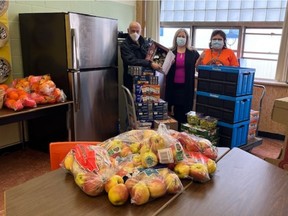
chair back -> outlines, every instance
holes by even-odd
[[[127,116],[129,124],[128,128],[126,129],[130,130],[133,129],[137,129],[138,127],[138,123],[136,113],[134,101],[129,89],[122,85],[122,88],[124,93],[126,108]]]
[[[51,142],[49,147],[50,157],[50,166],[51,170],[54,170],[60,168],[60,164],[65,157],[72,148],[78,144],[92,145],[96,145],[100,143],[101,142],[93,141],[69,141],[67,142]]]

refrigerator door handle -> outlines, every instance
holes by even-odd
[[[79,70],[79,61],[77,49],[76,36],[75,29],[72,28],[71,31],[72,47],[72,69],[77,70]]]
[[[80,82],[80,72],[79,70],[75,70],[73,74],[73,82],[74,90],[73,95],[74,93],[74,97],[75,101],[74,99],[75,112],[78,112],[80,109],[80,103],[81,97],[80,99],[81,92],[80,94],[81,89]]]

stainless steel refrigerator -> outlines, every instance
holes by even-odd
[[[116,19],[107,18],[68,12],[70,13],[31,13],[19,14],[20,30],[24,76],[50,74],[53,80],[59,88],[63,89],[69,100],[73,100],[73,108],[71,122],[72,131],[71,136],[71,140],[94,140],[101,141],[117,135],[119,123],[118,104],[118,80],[117,57],[117,45],[118,23]],[[28,127],[28,131],[33,131],[35,128]],[[36,135],[29,134],[29,137]],[[47,126],[48,130],[51,125]]]

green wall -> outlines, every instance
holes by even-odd
[[[21,48],[19,30],[19,23],[18,14],[21,13],[53,12],[76,12],[118,19],[118,30],[125,32],[130,22],[135,19],[135,1],[124,1],[120,0],[116,1],[86,0],[72,0],[74,1],[64,0],[60,1],[54,0],[34,0],[30,1],[18,0],[9,0],[8,16],[9,24],[10,41],[12,62],[12,74],[13,78],[23,77],[22,60]]]

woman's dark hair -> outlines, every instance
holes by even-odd
[[[210,50],[211,48],[211,42],[213,37],[217,35],[220,35],[223,39],[224,44],[223,49],[226,48],[227,48],[226,41],[226,35],[224,31],[220,30],[214,30],[211,35],[209,45]]]

